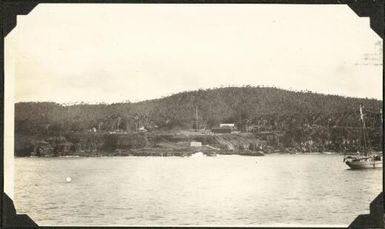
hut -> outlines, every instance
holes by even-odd
[[[212,128],[212,132],[215,133],[220,133],[222,134],[227,133],[231,133],[232,131],[232,129],[227,127],[226,128],[224,127],[222,128]]]
[[[201,147],[202,145],[202,143],[200,142],[195,141],[191,141],[190,143],[190,147]]]
[[[234,129],[235,128],[235,124],[231,123],[223,123],[218,126],[221,128],[227,128]]]

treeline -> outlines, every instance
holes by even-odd
[[[71,132],[94,131],[121,131],[134,132],[142,127],[148,130],[158,129],[162,130],[183,129],[191,129],[196,127],[196,110],[198,114],[198,128],[208,128],[216,127],[221,123],[235,123],[238,129],[244,131],[266,131],[279,130],[285,132],[285,144],[293,144],[307,139],[312,136],[320,141],[327,139],[333,141],[359,138],[361,125],[359,110],[360,103],[364,106],[364,110],[367,127],[371,129],[369,136],[374,145],[380,145],[381,125],[380,111],[382,107],[382,101],[371,99],[352,98],[333,95],[326,95],[309,92],[296,92],[274,88],[262,87],[229,87],[178,93],[168,97],[135,103],[96,104],[81,104],[66,106],[57,103],[41,102],[24,102],[15,104],[15,134],[16,138],[53,136]]]

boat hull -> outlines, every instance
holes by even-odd
[[[357,161],[346,161],[346,164],[352,169],[369,169],[382,168],[383,166],[383,162],[381,161],[376,161],[368,160],[366,161],[361,160]]]

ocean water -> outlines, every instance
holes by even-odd
[[[308,155],[288,155],[275,154],[262,157],[253,157],[233,155],[210,157],[120,157],[76,158],[15,158],[15,205],[18,213],[26,213],[40,225],[210,225],[214,226],[227,225],[249,225],[253,226],[264,225],[336,225],[347,226],[360,214],[369,214],[369,203],[382,191],[382,169],[354,171],[349,169],[342,161],[343,157],[339,155],[312,154]],[[71,178],[69,183],[66,178]]]

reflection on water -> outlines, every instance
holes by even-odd
[[[18,213],[27,213],[40,225],[272,225],[293,224],[316,225],[324,224],[331,225],[348,225],[357,215],[369,213],[369,203],[382,191],[382,169],[358,171],[350,170],[342,162],[342,155],[276,155],[261,157],[252,157],[232,155],[228,156],[184,158],[176,157],[112,157],[90,158],[16,158],[15,163],[16,168],[15,203]],[[66,177],[71,177],[71,182],[66,181]]]

